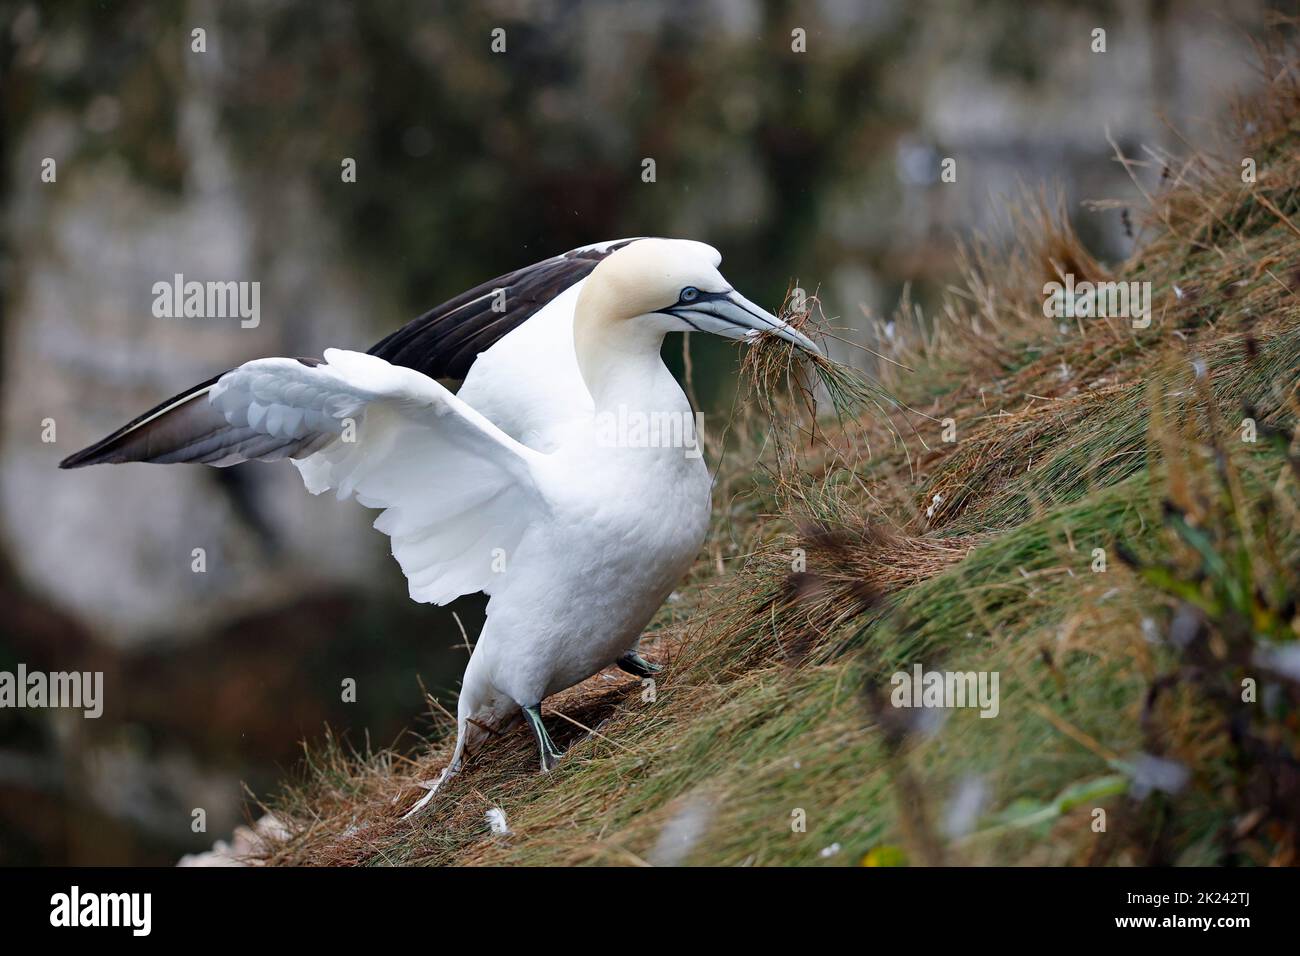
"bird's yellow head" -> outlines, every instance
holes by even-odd
[[[586,281],[577,306],[579,339],[617,330],[619,335],[654,340],[671,331],[703,331],[731,339],[746,339],[768,331],[808,351],[818,353],[815,343],[774,315],[748,300],[731,286],[717,269],[722,257],[716,249],[704,243],[690,240],[645,238],[618,249],[599,264]]]

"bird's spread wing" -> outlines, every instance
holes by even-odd
[[[489,594],[527,531],[547,507],[535,481],[535,467],[544,456],[514,440],[431,378],[364,354],[326,350],[327,361],[365,400],[355,442],[340,440],[296,463],[310,492],[317,493],[333,488],[341,500],[351,495],[367,507],[386,509],[374,526],[392,538],[392,552],[407,576],[412,599],[442,605],[461,595],[481,591]]]
[[[330,349],[323,362],[275,357],[251,361],[172,400],[101,442],[63,462],[66,468],[111,461],[202,462],[224,466],[251,459],[274,460],[292,456],[310,492],[335,490],[340,500],[351,496],[367,507],[384,509],[374,526],[392,538],[392,551],[407,576],[413,600],[440,604],[474,591],[492,592],[498,569],[546,509],[535,482],[535,465],[544,457],[517,442],[431,378],[366,354]]]
[[[490,280],[433,309],[381,340],[366,355],[329,349],[325,364],[317,359],[272,358],[249,362],[168,400],[97,443],[63,460],[61,468],[124,462],[196,462],[222,467],[250,460],[294,460],[313,493],[331,489],[384,511],[375,526],[392,537],[393,551],[408,576],[413,599],[442,604],[463,593],[492,590],[499,559],[516,546],[544,503],[534,484],[532,465],[539,453],[521,445],[477,411],[441,387],[434,379],[464,379],[478,356],[585,278],[606,257],[635,238],[585,246]],[[491,390],[480,398],[487,413],[501,421],[531,420],[519,408],[493,406]]]
[[[436,379],[464,380],[477,356],[535,314],[565,290],[588,275],[607,255],[636,240],[632,238],[599,243],[575,249],[495,278],[469,290],[406,324],[369,349],[369,353],[396,365],[408,367]]]

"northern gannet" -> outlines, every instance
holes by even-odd
[[[666,333],[695,330],[740,340],[770,332],[812,353],[818,349],[807,337],[736,292],[719,273],[720,253],[700,241],[645,238],[590,245],[497,278],[433,310],[384,339],[367,353],[328,348],[319,359],[265,358],[245,363],[158,406],[60,465],[64,468],[119,462],[199,462],[222,467],[249,460],[292,459],[311,493],[327,491],[383,511],[373,526],[388,535],[414,601],[443,604],[479,590],[489,595],[486,621],[463,675],[453,758],[412,814],[461,766],[487,733],[523,715],[536,737],[543,772],[560,756],[541,719],[542,701],[613,664],[641,677],[659,670],[636,652],[642,630],[693,562],[704,540],[710,516],[711,478],[702,458],[680,447],[612,440],[599,424],[621,414],[690,418],[690,402],[659,356]],[[438,378],[464,378],[455,395]]]

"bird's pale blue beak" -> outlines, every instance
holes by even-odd
[[[820,355],[820,349],[806,336],[776,316],[758,306],[733,289],[723,292],[700,292],[692,302],[681,302],[664,311],[682,320],[698,331],[716,334],[728,339],[737,340],[756,338],[767,331],[809,352]]]

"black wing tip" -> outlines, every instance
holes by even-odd
[[[64,458],[58,465],[59,470],[70,470],[100,464],[114,464],[143,459],[132,459],[125,456],[121,449],[121,442],[136,426],[138,420],[129,424],[98,441]]]
[[[99,441],[63,459],[58,465],[59,470],[69,470],[99,464],[117,464],[132,461],[147,461],[148,459],[127,458],[120,450],[120,441],[140,425],[170,407],[182,404],[217,382],[225,373],[221,373],[157,405]],[[319,364],[321,359],[297,358],[305,365]]]
[[[58,469],[63,470],[70,470],[97,464],[110,463],[115,463],[120,460],[113,458],[110,450],[103,447],[105,443],[100,442],[83,449],[68,456],[58,463]]]

